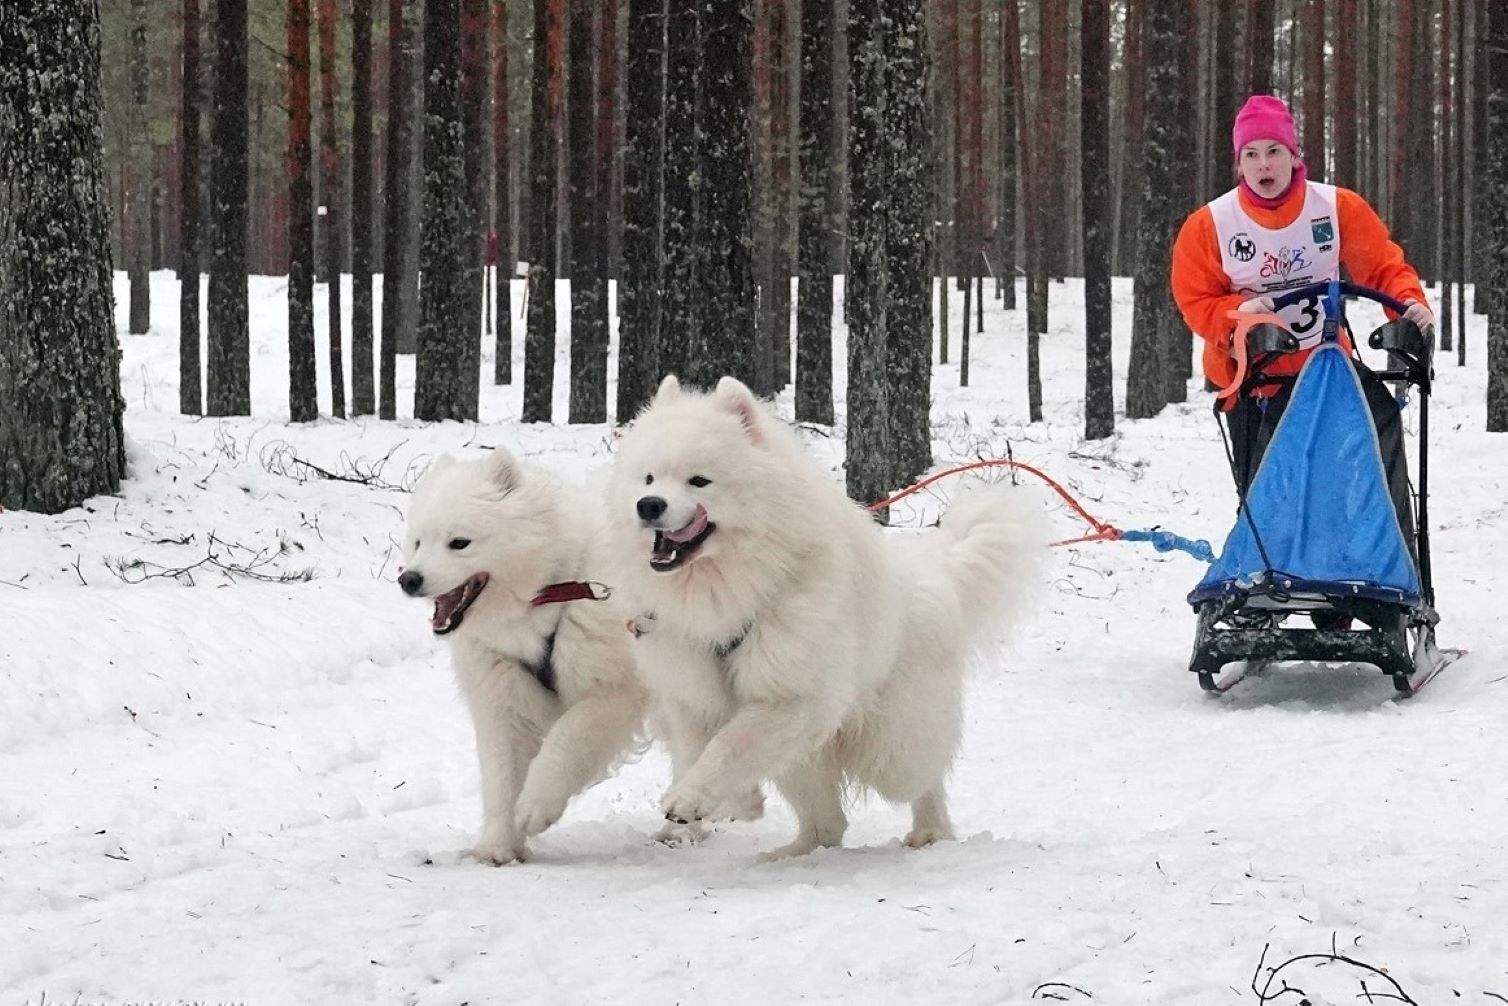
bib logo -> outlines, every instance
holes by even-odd
[[[1334,241],[1334,228],[1330,216],[1311,219],[1311,231],[1314,242],[1320,245],[1328,244]]]
[[[1246,232],[1241,232],[1232,237],[1228,246],[1228,250],[1231,257],[1242,263],[1249,262],[1256,256],[1256,244]]]
[[[1275,254],[1265,252],[1260,274],[1263,279],[1277,278],[1286,281],[1292,273],[1310,269],[1310,263],[1306,260],[1304,248],[1289,248],[1285,247]]]

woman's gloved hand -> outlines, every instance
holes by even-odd
[[[1407,308],[1403,317],[1412,322],[1422,331],[1434,328],[1436,323],[1435,316],[1427,305],[1417,300],[1410,300],[1405,302]]]
[[[1259,296],[1247,300],[1240,305],[1238,311],[1246,313],[1273,313],[1275,309],[1273,298],[1265,296]]]

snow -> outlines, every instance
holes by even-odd
[[[1500,725],[1508,718],[1508,630],[1487,588],[1508,558],[1508,450],[1484,428],[1484,319],[1472,317],[1469,367],[1441,359],[1434,429],[1432,517],[1443,643],[1473,651],[1412,701],[1395,701],[1390,681],[1371,669],[1280,668],[1211,700],[1185,669],[1193,625],[1183,597],[1202,572],[1197,561],[1122,542],[1059,550],[1030,630],[972,677],[966,738],[950,787],[959,840],[917,853],[900,847],[905,812],[871,799],[855,806],[846,848],[756,867],[754,855],[788,839],[792,817],[776,797],[762,822],[720,828],[704,846],[670,849],[650,842],[669,768],[658,746],[573,802],[563,822],[534,842],[532,862],[495,869],[457,861],[479,818],[473,743],[443,648],[393,583],[405,486],[433,453],[502,442],[578,480],[608,460],[608,428],[518,424],[520,389],[484,387],[481,425],[350,420],[288,425],[285,281],[252,279],[253,418],[217,420],[177,416],[177,282],[154,274],[154,331],[120,338],[131,476],[120,493],[56,517],[0,513],[0,919],[0,998],[11,1001],[479,1002],[1090,1001],[1119,1004],[1256,1002],[1250,983],[1266,946],[1267,965],[1330,949],[1385,970],[1419,1003],[1508,997],[1508,825]],[[959,390],[957,363],[935,368],[933,418],[938,462],[1011,451],[1065,482],[1096,515],[1128,528],[1158,525],[1219,544],[1233,516],[1233,494],[1205,393],[1095,445],[1082,442],[1082,285],[1072,281],[1052,287],[1052,330],[1043,342],[1046,423],[1025,423],[1024,317],[987,300],[987,334],[974,338],[973,387]],[[1279,975],[1318,1001],[1350,1002],[1391,987],[1368,971],[1298,962]],[[1132,291],[1116,281],[1116,381],[1124,379]],[[202,564],[183,575],[141,578],[213,557],[274,578],[264,582]],[[813,429],[806,439],[839,478],[841,438]],[[379,486],[324,480],[295,458],[338,473],[375,473]],[[413,363],[405,357],[398,414],[410,411]],[[555,404],[564,415],[566,366],[562,350]],[[522,322],[515,322],[515,372],[522,374]],[[1081,529],[1060,507],[1064,538]]]

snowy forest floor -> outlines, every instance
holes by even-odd
[[[394,584],[406,484],[436,452],[503,443],[575,480],[604,464],[611,450],[607,428],[518,424],[519,387],[484,387],[481,425],[350,420],[288,425],[285,281],[252,280],[252,418],[217,420],[177,416],[177,281],[164,272],[153,277],[157,324],[148,336],[122,336],[130,475],[121,492],[56,517],[0,514],[0,1002],[171,999],[261,1002],[1068,1002],[1186,1004],[1257,1002],[1250,985],[1265,947],[1267,965],[1331,949],[1386,970],[1418,1003],[1492,1003],[1508,998],[1508,785],[1502,727],[1508,720],[1508,627],[1490,584],[1508,563],[1508,439],[1484,435],[1483,319],[1472,317],[1469,367],[1440,360],[1431,507],[1443,644],[1473,651],[1414,700],[1401,701],[1375,669],[1282,667],[1211,700],[1186,669],[1194,621],[1182,598],[1202,573],[1197,561],[1122,542],[1058,550],[1028,630],[971,678],[965,740],[950,785],[958,841],[915,853],[900,846],[905,813],[874,799],[855,806],[846,847],[775,865],[754,865],[755,854],[787,840],[793,819],[776,797],[763,821],[721,828],[701,847],[668,849],[650,841],[669,767],[659,746],[576,800],[526,864],[495,869],[457,861],[479,818],[472,733],[442,646]],[[1127,528],[1157,525],[1221,544],[1235,503],[1206,393],[1094,445],[1082,441],[1082,284],[1053,285],[1050,335],[1043,342],[1046,422],[1025,423],[1024,316],[987,301],[985,335],[974,338],[973,387],[959,390],[957,362],[934,368],[933,447],[938,463],[1007,450],[1067,482],[1097,515]],[[1298,963],[1278,975],[1319,1005],[1392,989],[1385,979],[1343,964]],[[1130,283],[1115,282],[1116,386],[1123,384],[1130,324]],[[805,436],[841,480],[841,426]],[[200,562],[213,554],[224,565],[310,578],[270,583]],[[303,463],[374,476],[370,485],[323,479]],[[554,400],[564,415],[567,354],[561,347]],[[412,399],[412,358],[403,358],[400,415]],[[896,520],[916,526],[940,504],[937,496]],[[1064,538],[1080,529],[1059,506]]]

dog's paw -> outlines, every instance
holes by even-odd
[[[723,802],[701,788],[680,783],[670,788],[661,801],[661,808],[668,822],[684,825],[717,818],[717,813]]]
[[[708,834],[699,821],[686,824],[678,824],[668,820],[653,837],[654,842],[673,848],[700,844]]]
[[[489,829],[475,845],[462,853],[463,858],[470,859],[484,865],[501,866],[513,862],[524,862],[528,856],[524,840],[521,836],[496,832]]]
[[[946,827],[922,827],[915,828],[904,837],[903,841],[906,846],[913,849],[919,849],[927,847],[941,841],[949,841],[955,838],[951,828]]]
[[[518,799],[514,818],[516,827],[523,836],[530,837],[543,832],[558,821],[566,809],[568,798],[559,794],[533,793],[527,785]]]
[[[789,859],[806,856],[821,846],[815,839],[799,838],[784,846],[759,854],[756,858],[756,862],[763,864],[783,861]]]

